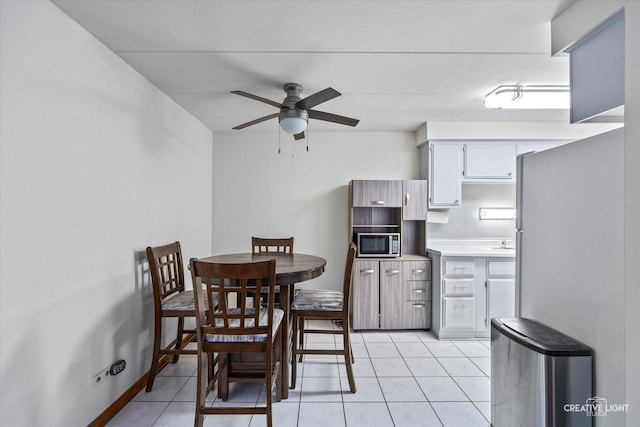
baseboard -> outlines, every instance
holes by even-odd
[[[147,382],[149,375],[149,371],[148,371],[128,389],[102,413],[87,426],[90,427],[101,427],[106,425],[120,411],[142,390],[146,387]],[[173,357],[172,355],[165,355],[160,359],[158,367],[158,372],[159,374],[166,365],[170,363]],[[187,345],[193,338],[196,334],[188,334],[183,340],[183,347]]]

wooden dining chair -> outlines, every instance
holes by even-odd
[[[184,317],[195,317],[195,307],[193,291],[185,289],[183,262],[180,243],[176,241],[166,245],[146,248],[153,291],[154,307],[154,336],[152,362],[147,381],[146,391],[151,392],[158,371],[160,360],[164,355],[173,355],[172,363],[178,362],[180,354],[196,354],[196,350],[186,350],[182,345],[186,334],[194,335],[196,331],[192,329],[184,329]],[[162,319],[168,317],[177,318],[177,334],[175,339],[166,346],[162,346]]]
[[[294,237],[282,238],[268,238],[252,237],[252,254],[267,254],[271,253],[286,254],[293,254]],[[277,287],[275,300],[276,306],[279,306],[279,299],[280,287]],[[292,294],[293,290],[293,286],[287,287],[287,288]]]
[[[213,263],[190,259],[190,267],[195,293],[198,357],[195,425],[201,427],[207,414],[267,414],[267,427],[272,427],[272,405],[274,384],[276,391],[276,399],[281,401],[283,382],[281,363],[283,334],[281,326],[285,311],[274,307],[275,275],[276,260],[237,264]],[[230,382],[264,382],[266,390],[266,407],[249,406],[241,407],[207,406],[206,396],[213,388],[217,380],[220,389]],[[237,374],[229,370],[229,353],[263,353],[266,360],[261,369]],[[218,368],[214,375],[207,376],[208,355],[218,353]],[[267,303],[265,309],[260,306],[261,292],[267,288]],[[205,296],[218,302],[217,307],[205,305]],[[225,401],[228,390],[221,396]]]
[[[356,393],[356,386],[353,374],[352,366],[354,362],[349,332],[350,293],[354,260],[357,248],[352,242],[348,249],[346,258],[342,291],[319,289],[305,289],[298,292],[291,305],[293,336],[293,347],[291,377],[291,387],[295,388],[296,382],[298,355],[301,361],[304,354],[343,355],[351,392]],[[343,348],[339,350],[319,349],[308,348],[304,341],[305,334],[340,334],[343,338]],[[311,320],[328,320],[342,322],[342,328],[337,330],[321,329],[305,329],[304,321]]]
[[[282,253],[289,254],[293,253],[294,237],[282,238],[266,238],[252,237],[252,254],[273,253]]]

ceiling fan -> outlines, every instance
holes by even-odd
[[[342,94],[330,87],[304,98],[301,98],[302,86],[296,83],[288,83],[284,85],[284,90],[287,95],[281,103],[242,91],[232,91],[232,93],[269,104],[280,109],[279,113],[274,113],[237,126],[232,129],[239,130],[270,119],[278,117],[279,123],[282,130],[293,135],[295,140],[303,139],[305,136],[304,132],[307,127],[308,119],[316,119],[355,127],[360,120],[311,109]]]

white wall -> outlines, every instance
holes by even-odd
[[[626,378],[635,379],[626,383],[626,400],[630,405],[630,411],[627,418],[627,425],[631,426],[640,419],[640,381],[636,380],[640,377],[640,335],[637,330],[640,323],[640,311],[637,307],[640,303],[640,255],[640,169],[640,110],[640,81],[637,77],[640,66],[640,3],[635,1],[627,1],[625,7],[625,139],[624,167],[625,185],[624,191],[625,215],[625,294],[626,310],[625,333]]]
[[[76,426],[88,424],[148,370],[153,329],[151,291],[143,251],[146,246],[181,240],[186,257],[210,254],[212,153],[211,132],[48,1],[1,1],[0,90],[1,115],[0,152],[1,170],[0,347],[1,426]],[[99,384],[90,382],[93,375],[121,357],[127,361],[126,371]]]
[[[281,134],[281,154],[277,153],[279,134],[245,131],[214,133],[213,164],[213,253],[244,252],[250,250],[250,236],[272,237],[295,236],[294,251],[322,256],[328,261],[323,275],[300,286],[334,289],[341,289],[348,238],[348,182],[353,179],[417,179],[419,159],[413,133],[313,132],[309,135],[309,152],[305,151],[306,141],[294,142],[290,135]]]
[[[478,211],[479,207],[506,207],[515,208],[515,184],[462,184],[462,203],[460,208],[453,208],[448,210],[449,216],[448,222],[444,224],[434,223],[428,223],[428,239],[515,239],[515,220],[479,220]]]

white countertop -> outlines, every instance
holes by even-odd
[[[511,239],[488,239],[483,240],[475,239],[427,239],[427,251],[437,253],[443,256],[487,257],[515,257],[515,240]],[[508,249],[502,248],[502,240],[506,240]]]

